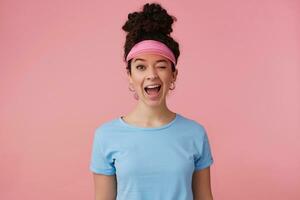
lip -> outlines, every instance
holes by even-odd
[[[160,83],[154,83],[152,84],[146,85],[145,84],[144,89],[149,86],[158,85],[162,86],[162,84]]]
[[[158,93],[158,96],[157,97],[153,97],[149,96],[147,92],[146,92],[144,87],[144,93],[148,98],[152,100],[156,100],[160,99],[160,98],[162,94],[162,86],[160,83],[160,89]],[[154,85],[156,85],[155,83]]]

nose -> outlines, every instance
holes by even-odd
[[[149,73],[147,75],[147,79],[154,79],[158,77],[156,70],[150,67],[149,68]]]

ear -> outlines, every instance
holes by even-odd
[[[178,69],[176,68],[174,72],[172,72],[173,74],[173,82],[175,82],[177,78],[178,73]]]
[[[127,71],[127,75],[129,83],[132,84],[133,82],[131,75],[128,69]]]

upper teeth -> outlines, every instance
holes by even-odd
[[[153,85],[149,86],[146,86],[146,88],[153,88],[161,86],[159,85]]]

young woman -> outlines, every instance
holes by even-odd
[[[213,160],[207,135],[204,126],[193,120],[171,110],[167,107],[166,100],[169,91],[175,89],[175,83],[178,72],[176,65],[180,53],[178,43],[169,35],[172,31],[172,24],[175,18],[169,15],[166,10],[156,3],[150,4],[146,3],[143,7],[143,11],[130,13],[127,21],[122,27],[124,31],[128,32],[124,48],[124,59],[126,63],[130,90],[134,92],[134,96],[137,101],[136,107],[129,113],[101,124],[95,131],[90,168],[94,177],[96,200],[208,200],[213,200],[210,181],[210,166]]]

